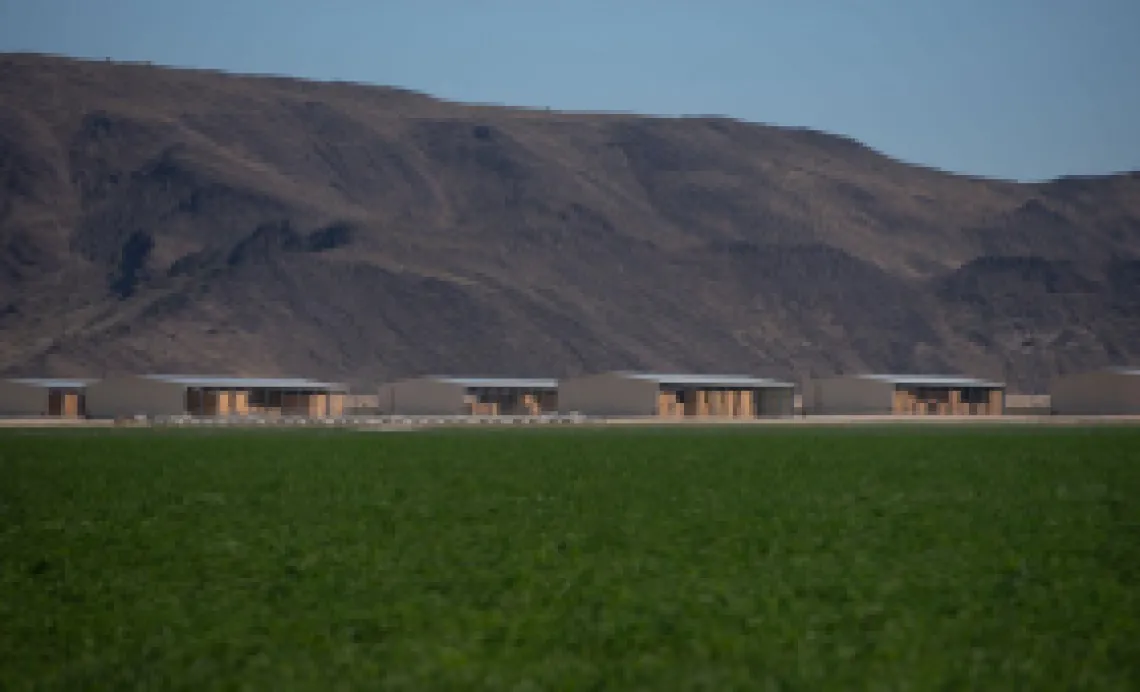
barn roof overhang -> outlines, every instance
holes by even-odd
[[[708,387],[725,388],[794,388],[793,383],[767,378],[759,378],[746,375],[724,374],[673,374],[651,373],[619,372],[618,374],[626,378],[653,382],[663,386]]]
[[[270,389],[294,391],[328,391],[345,392],[348,388],[342,383],[327,382],[301,378],[274,378],[190,375],[153,374],[142,376],[146,379],[184,386],[190,388],[225,389]]]
[[[984,379],[953,375],[894,374],[866,374],[855,376],[856,378],[883,382],[901,386],[907,386],[957,388],[979,388],[1000,389],[1005,387],[1004,383]]]

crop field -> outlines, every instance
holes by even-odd
[[[1140,689],[1140,429],[908,429],[866,430],[660,430],[444,431],[392,434],[338,432],[0,431],[0,688],[329,689],[838,689]]]

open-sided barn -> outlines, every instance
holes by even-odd
[[[942,375],[864,374],[812,380],[804,390],[804,409],[808,414],[829,415],[1001,415],[1004,411],[1004,384],[978,378]]]
[[[560,410],[600,416],[657,416],[668,418],[701,417],[750,418],[762,416],[790,416],[793,412],[794,384],[744,375],[667,374],[612,372],[565,379],[559,385]]]
[[[424,415],[538,415],[558,411],[558,382],[554,379],[530,378],[427,376],[388,383],[380,387],[378,401],[380,412],[391,414]]]
[[[88,414],[93,417],[153,416],[172,415],[215,416],[286,415],[318,418],[340,416],[343,411],[345,385],[300,378],[264,378],[190,375],[140,375],[105,379],[90,386],[87,391]]]
[[[79,418],[86,415],[86,390],[93,380],[81,379],[47,378],[14,378],[0,381],[0,416],[42,416],[72,418]]]

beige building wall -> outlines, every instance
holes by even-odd
[[[1140,414],[1140,375],[1133,374],[1128,376],[1128,379],[1123,380],[1121,387],[1121,399],[1122,409],[1128,414]]]
[[[558,410],[565,413],[577,412],[587,415],[610,416],[651,416],[657,414],[659,386],[655,382],[630,378],[612,373],[606,373],[565,379],[559,382],[558,399]]]
[[[379,394],[345,394],[343,397],[343,405],[346,410],[365,409],[376,409],[379,404]]]
[[[894,391],[896,387],[892,383],[854,377],[835,377],[809,380],[803,392],[803,406],[806,413],[817,415],[868,415],[892,413]]]
[[[792,416],[795,412],[795,397],[794,389],[790,387],[780,388],[772,387],[770,388],[762,388],[756,391],[757,408],[755,415],[760,417],[779,416]]]
[[[88,415],[94,418],[128,417],[138,415],[156,416],[169,415],[180,415],[186,413],[185,387],[180,384],[163,382],[135,376],[127,376],[102,380],[87,387],[86,403]]]
[[[1051,397],[1047,395],[1013,394],[1007,394],[1005,398],[1005,412],[1012,415],[1049,415],[1051,411]]]
[[[1099,371],[1055,377],[1051,387],[1051,401],[1052,413],[1060,415],[1140,415],[1140,375],[1107,371]]]
[[[8,381],[0,380],[0,416],[45,416],[49,414],[49,390],[46,388]]]
[[[388,383],[380,387],[378,394],[378,409],[381,414],[434,415],[462,415],[465,411],[464,397],[465,389],[461,385],[425,378],[421,378]]]

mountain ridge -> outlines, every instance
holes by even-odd
[[[589,114],[458,104],[397,88],[20,55],[0,55],[0,369],[11,374],[101,374],[153,369],[321,375],[362,383],[436,371],[558,376],[599,369],[738,370],[793,378],[855,370],[944,370],[1007,378],[1015,387],[1039,391],[1053,373],[1137,360],[1140,312],[1135,266],[1140,264],[1140,173],[1063,177],[1035,184],[956,175],[896,161],[848,137],[721,118]]]

